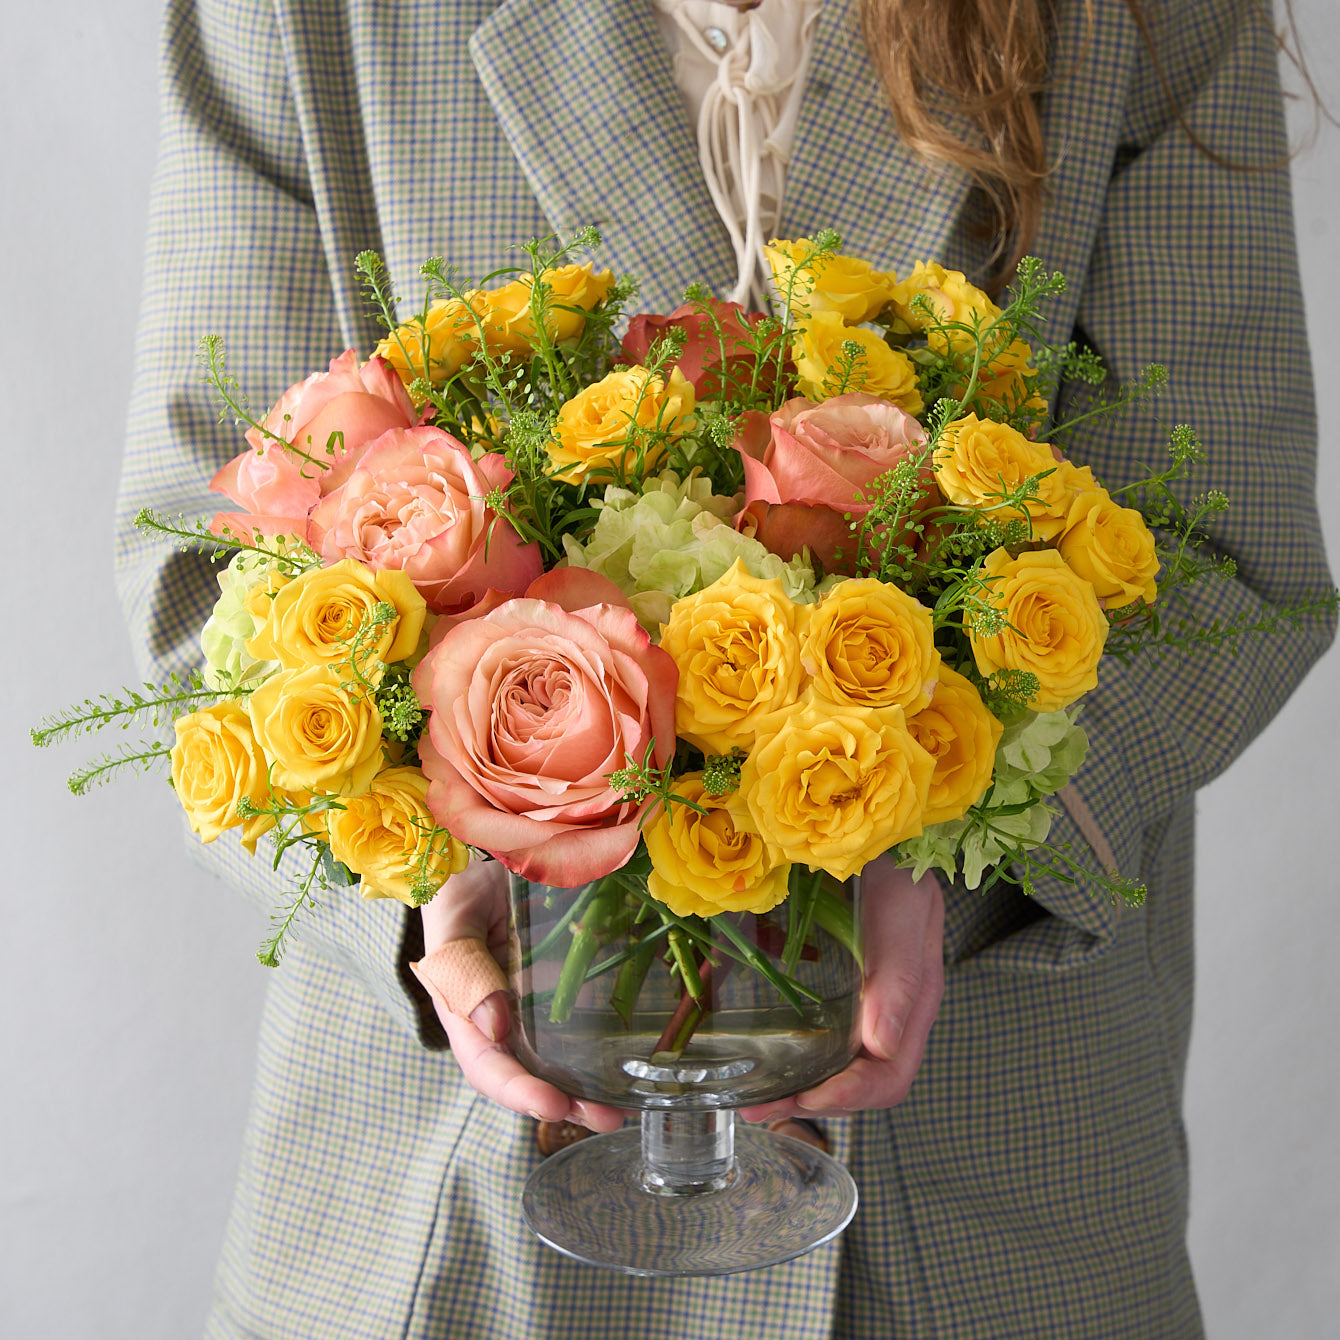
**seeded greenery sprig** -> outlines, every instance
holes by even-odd
[[[304,462],[304,475],[306,465],[322,471],[332,468],[334,457],[342,451],[343,437],[339,431],[332,432],[324,445],[324,459],[300,448],[293,442],[272,430],[253,416],[246,397],[235,378],[227,370],[224,340],[218,334],[210,334],[202,337],[198,344],[196,358],[203,371],[205,383],[211,387],[220,403],[219,423],[231,421],[238,426],[254,430],[264,439],[279,446],[286,452]]]
[[[179,516],[173,520],[165,519],[145,507],[136,514],[133,524],[141,531],[169,541],[178,551],[203,553],[213,563],[223,555],[242,551],[260,554],[290,576],[296,576],[309,569],[320,565],[320,557],[305,544],[291,537],[276,539],[268,538],[258,528],[248,540],[230,531],[222,535],[213,534],[204,520]]]
[[[127,730],[135,722],[161,728],[170,725],[183,708],[189,708],[204,700],[214,701],[221,695],[206,687],[199,671],[192,671],[182,675],[174,674],[161,684],[146,682],[140,687],[123,686],[117,693],[103,694],[62,710],[43,719],[30,733],[32,744],[42,747],[115,725]]]
[[[652,763],[656,743],[653,739],[648,744],[641,761],[629,755],[625,766],[606,775],[606,779],[623,800],[636,803],[652,800],[658,804],[647,807],[643,815],[644,820],[656,811],[657,806],[664,805],[671,814],[673,806],[681,806],[699,814],[707,814],[707,809],[674,790],[674,761],[660,769]]]

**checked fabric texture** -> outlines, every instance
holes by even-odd
[[[1148,909],[1120,912],[1080,883],[948,895],[946,997],[916,1089],[900,1109],[830,1123],[829,1144],[859,1181],[863,1208],[842,1241],[785,1267],[720,1281],[637,1281],[588,1270],[536,1246],[518,1220],[520,1185],[535,1155],[528,1124],[476,1097],[461,1079],[408,963],[422,951],[400,905],[331,894],[271,983],[241,1172],[208,1324],[208,1336],[349,1340],[470,1336],[666,1340],[707,1335],[810,1338],[1197,1337],[1201,1328],[1185,1253],[1186,1169],[1179,1105],[1191,999],[1191,797],[1262,729],[1330,639],[1320,625],[1218,654],[1175,654],[1131,668],[1107,664],[1083,717],[1093,748],[1076,786],[1125,872],[1148,881]],[[138,508],[209,515],[208,479],[238,449],[191,363],[202,333],[224,336],[233,373],[259,406],[351,344],[367,352],[374,339],[352,271],[355,252],[375,247],[411,298],[420,261],[441,254],[473,277],[507,262],[509,242],[594,222],[607,240],[601,263],[647,277],[638,306],[669,311],[690,279],[728,285],[733,253],[700,175],[693,136],[648,4],[599,1],[170,0],[164,40],[164,118],[120,517],[119,585],[143,667],[155,675],[197,662],[196,635],[218,591],[208,562],[153,547],[130,524]],[[1240,574],[1199,596],[1202,615],[1230,619],[1328,584],[1313,496],[1314,424],[1273,41],[1242,0],[1149,5],[1160,64],[1198,137],[1250,173],[1220,167],[1188,140],[1122,0],[1098,0],[1091,34],[1076,0],[1060,2],[1055,67],[1063,72],[1044,105],[1054,172],[1036,254],[1071,281],[1052,311],[1050,337],[1087,340],[1121,380],[1157,359],[1172,379],[1156,410],[1097,422],[1074,453],[1114,486],[1160,456],[1166,424],[1192,422],[1212,453],[1204,483],[1234,500],[1215,537]],[[847,250],[900,271],[922,256],[980,275],[982,200],[959,173],[924,168],[899,141],[859,34],[856,0],[830,0],[822,13],[789,176],[783,235],[836,226]],[[213,871],[268,910],[282,885],[228,837],[196,852]],[[1087,856],[1082,832],[1062,814],[1055,835]]]

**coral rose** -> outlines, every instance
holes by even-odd
[[[1091,584],[1074,572],[1054,549],[1031,551],[1012,559],[1006,549],[997,549],[984,560],[980,575],[989,582],[989,599],[1003,617],[1003,626],[991,636],[970,628],[969,636],[977,668],[985,679],[1001,669],[1025,671],[1038,677],[1038,689],[1027,705],[1038,713],[1064,708],[1097,685],[1097,669],[1110,628]]]
[[[701,812],[673,803],[661,808],[643,832],[653,869],[648,876],[648,892],[680,916],[711,916],[721,912],[765,913],[787,897],[790,863],[751,829],[746,815],[731,806],[729,797],[705,793],[701,773],[689,773],[677,780],[672,790],[700,808]]]
[[[714,400],[730,394],[731,389],[753,384],[762,393],[769,394],[776,382],[779,361],[776,336],[765,342],[765,351],[756,358],[753,351],[756,325],[770,319],[761,313],[747,313],[740,305],[709,298],[700,303],[683,304],[667,315],[639,314],[632,317],[622,343],[622,360],[632,364],[645,364],[652,347],[668,330],[682,330],[686,336],[683,348],[673,364],[691,384],[698,399]]]
[[[323,495],[341,485],[367,444],[392,428],[407,428],[418,418],[403,385],[391,366],[376,356],[360,367],[352,348],[331,361],[327,373],[315,373],[286,390],[263,420],[264,434],[253,426],[245,435],[251,449],[234,458],[214,476],[209,488],[225,495],[244,509],[246,515],[220,514],[211,527],[217,535],[225,529],[248,536],[255,527],[268,534],[304,535],[307,515]],[[293,445],[288,447],[266,435],[272,434]]]
[[[902,709],[833,704],[810,689],[797,704],[779,712],[760,726],[758,742],[742,765],[739,794],[759,835],[779,849],[786,860],[823,870],[841,881],[860,871],[866,862],[900,841],[919,834],[934,762],[908,731]]]
[[[403,570],[435,613],[456,610],[474,602],[490,588],[516,594],[539,575],[543,564],[537,543],[524,543],[512,526],[485,503],[489,494],[510,484],[512,476],[500,454],[489,453],[474,462],[468,448],[451,436],[433,427],[390,432],[370,445],[344,485],[321,501],[310,516],[307,541],[329,561],[352,557],[375,571]]]
[[[746,506],[738,525],[786,560],[808,548],[828,571],[852,572],[856,557],[856,539],[848,518],[859,520],[869,512],[873,501],[861,496],[875,480],[906,460],[916,461],[925,455],[926,432],[915,418],[885,398],[854,392],[817,404],[803,398],[790,399],[769,417],[750,412],[734,445],[743,458]],[[913,512],[933,493],[929,462],[923,465],[919,483],[926,496],[913,504]]]
[[[416,670],[413,686],[432,717],[419,745],[421,763],[431,782],[427,803],[440,824],[461,841],[489,852],[509,869],[544,885],[573,888],[623,866],[638,845],[640,805],[622,799],[608,775],[650,755],[653,766],[664,767],[674,754],[675,665],[667,654],[653,645],[615,585],[587,570],[559,569],[533,583],[525,597],[483,602],[484,613],[456,618]]]

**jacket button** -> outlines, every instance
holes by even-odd
[[[593,1134],[593,1132],[580,1125],[566,1121],[550,1121],[540,1120],[534,1122],[534,1137],[536,1145],[542,1155],[546,1157]]]
[[[798,1139],[815,1147],[824,1153],[828,1153],[828,1141],[818,1126],[809,1120],[791,1117],[774,1119],[766,1123],[766,1129],[775,1133]]]

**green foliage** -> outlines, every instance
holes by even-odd
[[[740,782],[741,768],[746,756],[743,750],[736,746],[727,755],[709,755],[705,757],[702,770],[702,780],[705,793],[714,797],[730,794],[738,789]]]

